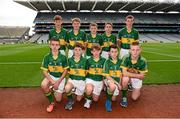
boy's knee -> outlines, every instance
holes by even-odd
[[[109,90],[112,92],[114,92],[116,88],[115,84],[110,84],[109,86]]]
[[[42,87],[43,91],[47,91],[45,92],[49,91],[49,82],[45,80],[44,79],[41,83],[41,89]]]
[[[82,97],[83,96],[77,96],[76,100],[79,102],[81,101]]]
[[[116,97],[114,95],[112,98],[112,101],[116,101]]]
[[[86,93],[87,95],[91,95],[92,91],[93,91],[92,86],[86,86]]]
[[[70,84],[67,84],[65,87],[65,92],[68,93],[69,93],[71,89],[72,89]]]
[[[62,98],[62,94],[54,94],[55,96],[55,98],[57,102],[61,102]]]
[[[129,77],[123,77],[122,81],[122,85],[123,87],[127,87],[129,81]]]
[[[135,101],[140,97],[138,96],[132,96],[132,100]]]
[[[97,102],[99,99],[99,97],[93,97],[93,101]]]
[[[131,96],[134,101],[136,101],[140,96],[140,89],[134,89],[132,93],[132,96]]]

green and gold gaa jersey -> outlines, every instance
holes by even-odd
[[[134,42],[139,42],[139,34],[137,30],[133,28],[132,27],[132,31],[129,33],[127,32],[127,28],[126,27],[122,29],[121,29],[119,33],[118,34],[118,38],[120,43],[121,41],[121,48],[126,49],[130,49],[130,44],[132,44]]]
[[[87,68],[87,62],[86,58],[83,58],[82,55],[79,61],[75,61],[74,57],[72,57],[68,59],[69,73],[69,77],[73,80],[85,80],[86,75],[87,71],[86,72]]]
[[[117,61],[113,61],[111,57],[107,60],[106,61],[104,67],[104,76],[109,76],[113,78],[116,82],[119,82],[120,80],[121,75],[122,77],[122,70],[120,66],[121,66],[122,60],[121,59],[117,59]]]
[[[147,62],[145,58],[141,56],[139,57],[137,61],[132,61],[131,56],[130,54],[126,55],[125,55],[122,60],[121,68],[129,70],[127,69],[132,69],[137,71],[135,72],[142,73],[147,73],[148,71],[147,66]]]
[[[88,73],[86,77],[96,81],[102,81],[103,79],[103,69],[104,63],[106,59],[101,57],[97,60],[96,60],[92,57],[88,59],[87,62],[87,67]]]
[[[117,37],[113,34],[112,34],[109,36],[108,36],[104,33],[102,36],[103,43],[102,46],[102,51],[104,51],[108,52],[109,51],[109,47],[114,44],[116,44],[117,39],[115,38]]]
[[[64,71],[64,70],[68,68],[67,61],[67,60],[66,56],[63,55],[59,53],[57,58],[53,57],[52,53],[48,53],[44,58],[42,64],[41,69],[49,72],[49,74],[55,77],[61,77],[61,76]]]
[[[93,38],[91,34],[88,34],[87,37],[87,47],[86,54],[87,56],[91,56],[91,48],[93,45],[94,44],[99,44],[101,47],[103,43],[102,39],[102,36],[99,34],[95,35],[97,36]]]
[[[84,31],[80,30],[79,29],[79,33],[77,35],[73,33],[75,32],[72,30],[71,30],[68,35],[68,45],[69,43],[68,48],[72,50],[73,50],[73,48],[76,42],[81,43],[84,47],[84,45],[86,41],[86,35]]]
[[[60,50],[64,50],[67,48],[65,47],[67,43],[68,35],[67,30],[63,28],[61,28],[61,32],[59,33],[57,33],[55,29],[50,30],[49,35],[49,40],[54,37],[55,38],[59,39],[60,43]]]

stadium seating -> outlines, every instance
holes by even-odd
[[[52,23],[53,21],[53,17],[58,14],[62,16],[64,22],[67,23],[71,23],[71,19],[74,17],[79,17],[82,21],[82,23],[88,23],[92,22],[103,23],[108,21],[114,23],[123,23],[124,21],[125,16],[126,16],[130,13],[116,13],[118,12],[113,13],[109,13],[101,12],[103,13],[86,12],[80,13],[82,12],[63,12],[59,13],[51,12],[39,12],[36,17],[34,21],[34,23]],[[151,24],[156,23],[175,24],[180,23],[180,15],[172,14],[157,14],[159,13],[154,14],[146,13],[148,14],[142,13],[132,13],[135,17],[136,18],[135,23],[149,23]]]
[[[49,38],[48,34],[42,34],[42,35],[37,41],[38,44],[47,43],[48,42],[48,38]]]
[[[36,34],[30,38],[29,41],[29,42],[34,43],[41,37],[41,34]]]
[[[102,13],[96,12],[56,12],[58,13],[52,12],[38,12],[38,13],[34,21],[35,25],[35,32],[38,33],[48,33],[51,28],[52,30],[53,26],[53,17],[56,15],[61,15],[63,19],[63,27],[69,30],[70,29],[72,28],[71,23],[71,19],[75,17],[79,17],[81,20],[81,28],[88,32],[89,32],[89,25],[92,21],[97,23],[99,28],[99,32],[102,33],[104,29],[104,24],[105,22],[109,22],[113,23],[114,26],[113,33],[118,33],[119,29],[120,29],[126,24],[124,23],[125,17],[130,13],[116,13],[118,12],[113,13],[101,12]],[[133,16],[135,16],[135,22],[134,26],[139,32],[144,33],[179,33],[180,14],[161,14],[155,13],[157,14],[151,13],[132,13]]]
[[[10,27],[4,26],[0,26],[0,43],[5,43],[18,42],[22,41],[26,38],[24,37],[30,35],[28,34],[30,29],[29,27],[16,27],[8,26]]]
[[[149,34],[145,33],[147,34],[140,34],[140,40],[141,42],[152,43],[173,43],[180,42],[180,38],[179,36],[178,38],[179,34],[157,34],[147,33]]]

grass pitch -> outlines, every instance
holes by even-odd
[[[42,75],[40,68],[42,60],[45,54],[49,53],[49,49],[47,45],[27,44],[17,44],[13,45],[0,45],[0,87],[28,87],[39,86],[43,78]],[[143,44],[143,50],[142,55],[147,59],[148,63],[148,68],[149,72],[147,76],[144,81],[145,84],[163,84],[176,83],[180,83],[180,44]]]

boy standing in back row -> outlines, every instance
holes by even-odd
[[[134,28],[133,29],[134,17],[132,15],[128,15],[127,17],[126,15],[125,22],[126,26],[119,31],[118,36],[118,41],[120,49],[120,57],[122,60],[123,56],[124,56],[128,54],[129,54],[130,45],[135,42],[138,42],[139,44],[139,35],[138,31]]]
[[[101,56],[105,58],[106,59],[110,58],[109,57],[109,47],[114,44],[116,44],[116,40],[117,40],[115,35],[113,33],[112,35],[113,25],[112,23],[105,23],[105,27],[104,28],[105,32],[102,36],[102,42],[103,40],[102,48],[102,52]]]
[[[85,48],[86,36],[86,35],[84,31],[80,30],[80,28],[81,22],[79,18],[74,18],[73,17],[72,22],[73,29],[71,30],[70,31],[68,35],[68,45],[69,43],[68,47],[69,51],[68,52],[68,58],[72,57],[73,55],[73,48],[76,42],[81,43]]]
[[[86,57],[87,59],[91,57],[92,56],[91,51],[92,46],[95,44],[99,44],[101,47],[103,43],[102,38],[102,36],[101,35],[97,33],[98,29],[98,27],[96,23],[91,23],[90,26],[90,34],[87,35],[87,45],[86,43],[87,47],[86,52]]]
[[[67,42],[68,34],[66,29],[62,28],[62,22],[63,24],[62,17],[58,15],[57,14],[54,18],[54,22],[55,28],[51,30],[50,29],[49,35],[49,39],[54,38],[58,39],[60,43],[60,47],[61,46],[59,50],[60,50],[61,54],[66,55],[65,53],[66,47]]]

